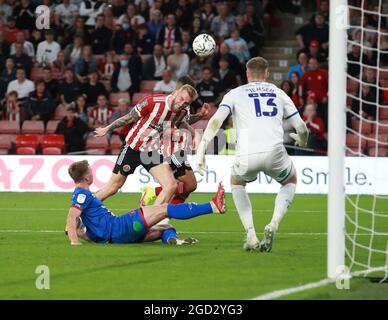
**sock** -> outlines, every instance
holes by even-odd
[[[177,233],[175,228],[169,228],[165,230],[164,230],[162,234],[162,241],[164,244],[168,244],[168,239],[173,238],[177,239],[178,237]]]
[[[252,210],[252,206],[246,190],[244,186],[236,185],[232,185],[232,194],[235,205],[247,235],[247,240],[251,239],[253,241],[258,241],[253,222]]]
[[[271,223],[275,228],[277,230],[281,221],[288,209],[288,208],[291,204],[295,193],[296,186],[297,185],[293,183],[289,183],[283,186],[282,186],[277,195],[275,201],[275,206],[273,216],[271,222]]]
[[[182,220],[187,219],[188,219],[202,215],[207,214],[213,213],[213,210],[210,203],[203,204],[189,203],[183,203],[181,204],[168,204],[167,207],[167,213],[168,217]]]

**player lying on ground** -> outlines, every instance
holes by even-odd
[[[163,243],[180,244],[175,229],[167,225],[154,227],[159,222],[167,217],[177,219],[188,219],[207,214],[218,213],[224,213],[226,210],[223,188],[221,182],[216,193],[211,202],[203,204],[192,203],[155,205],[139,208],[131,211],[121,216],[116,216],[105,207],[101,201],[88,189],[93,182],[93,174],[88,162],[85,160],[76,162],[71,165],[68,171],[76,186],[72,196],[72,205],[68,213],[66,230],[70,241],[72,245],[81,245],[79,238],[89,241],[100,243],[130,243],[150,241],[162,239]],[[82,226],[86,227],[86,232]]]
[[[172,138],[170,142],[163,139],[166,161],[170,166],[175,178],[177,181],[177,189],[170,203],[183,203],[188,198],[190,194],[196,190],[197,186],[197,182],[191,166],[187,158],[187,150],[189,142],[195,140],[195,131],[190,125],[195,123],[204,118],[209,113],[210,105],[197,99],[190,105],[197,109],[201,110],[195,114],[187,114],[186,109],[182,111],[180,117],[176,122],[171,134],[164,136],[169,136]],[[141,190],[142,194],[140,200],[140,205],[144,206],[152,204],[163,189],[161,185],[155,188],[145,187]],[[180,89],[184,85],[190,85],[194,87],[196,83],[187,75],[179,78],[177,81],[176,90]],[[168,223],[167,218],[164,222]]]
[[[296,132],[289,135],[302,147],[307,145],[308,131],[294,104],[285,92],[274,85],[266,82],[269,76],[269,66],[267,61],[260,57],[254,57],[246,63],[248,84],[239,87],[231,90],[225,95],[217,111],[208,124],[197,150],[197,169],[201,175],[206,170],[205,159],[205,152],[207,144],[211,141],[226,118],[231,112],[237,137],[236,156],[231,172],[231,187],[234,202],[247,235],[247,239],[244,245],[244,250],[257,250],[269,252],[272,247],[274,236],[282,219],[290,206],[294,196],[297,180],[296,172],[291,159],[288,155],[283,144],[283,129],[282,125],[283,119],[289,119]],[[264,229],[264,240],[260,243],[256,235],[252,217],[252,206],[245,188],[246,184],[255,180],[260,171],[273,178],[282,185],[277,195],[272,220]]]
[[[140,164],[160,183],[163,189],[154,203],[159,204],[168,203],[174,195],[177,188],[177,184],[170,167],[164,160],[159,143],[160,135],[165,127],[174,127],[173,122],[178,119],[182,110],[187,109],[190,104],[199,96],[196,91],[191,85],[184,85],[178,90],[169,95],[156,95],[148,96],[143,99],[126,115],[120,118],[104,128],[98,128],[94,131],[97,137],[101,137],[106,135],[110,131],[130,123],[134,124],[126,138],[126,143],[119,154],[111,177],[106,186],[105,186],[95,194],[102,201],[116,193],[124,184],[128,176],[133,173]]]

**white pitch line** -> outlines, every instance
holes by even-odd
[[[328,279],[324,279],[316,282],[312,282],[304,285],[273,291],[253,298],[250,300],[270,300],[282,297],[291,294],[301,292],[307,290],[316,288],[327,285],[328,284],[334,281],[329,279]]]

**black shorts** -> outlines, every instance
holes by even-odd
[[[148,171],[152,168],[158,165],[163,163],[164,160],[162,155],[159,150],[148,152],[143,152],[134,150],[126,143],[121,149],[115,164],[113,171],[113,173],[117,174],[119,173],[125,176],[127,176],[133,173],[140,164]]]
[[[167,161],[170,167],[173,172],[175,178],[178,178],[185,175],[186,174],[186,170],[192,171],[192,169],[189,162],[188,163],[186,152],[183,150],[181,150],[176,152],[172,155],[168,157],[167,157],[165,161]]]

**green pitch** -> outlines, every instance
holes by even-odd
[[[205,216],[185,221],[172,221],[182,236],[194,236],[201,242],[195,246],[175,247],[164,245],[160,242],[131,245],[107,245],[87,244],[77,247],[71,247],[63,232],[70,198],[70,194],[50,193],[0,193],[0,299],[248,299],[277,290],[294,287],[324,279],[326,275],[326,196],[296,195],[294,202],[284,220],[271,253],[247,253],[242,250],[244,236],[242,227],[229,193],[227,197],[229,211],[224,215]],[[350,290],[338,290],[333,284],[283,297],[286,299],[337,298],[388,298],[387,284],[375,284],[363,278],[350,280]],[[251,195],[254,208],[255,226],[261,238],[264,225],[270,221],[275,195]],[[129,209],[137,207],[139,194],[119,194],[105,203],[115,214],[123,214]],[[38,290],[35,286],[36,277],[35,270],[38,265],[47,265],[50,270],[50,290]],[[206,202],[210,195],[197,193],[189,199],[198,202]],[[388,212],[387,204],[378,210]],[[359,221],[365,218],[358,217]]]

